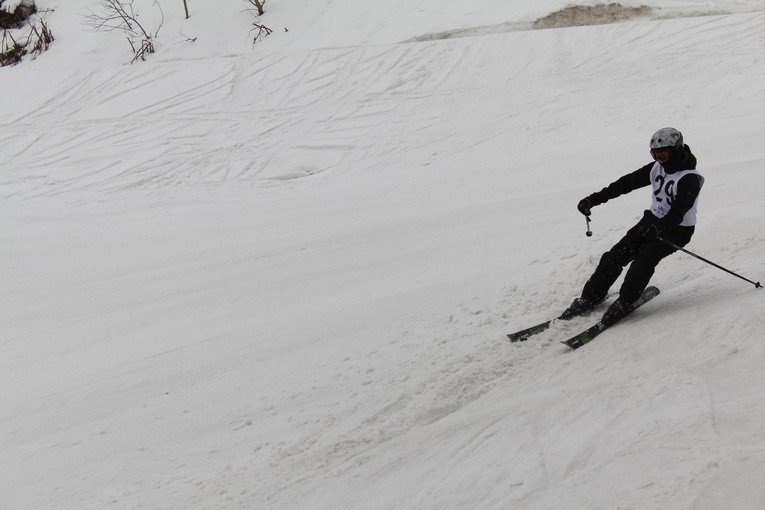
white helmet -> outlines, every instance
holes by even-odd
[[[674,128],[668,127],[659,130],[651,137],[650,144],[650,149],[656,149],[667,148],[678,149],[683,147],[683,137],[681,132]]]

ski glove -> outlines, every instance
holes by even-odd
[[[652,241],[658,238],[660,234],[660,229],[653,223],[647,223],[639,226],[638,232],[641,238],[645,241]]]
[[[591,215],[591,208],[592,206],[590,200],[587,198],[580,200],[580,201],[577,206],[577,208],[579,212],[588,217]]]

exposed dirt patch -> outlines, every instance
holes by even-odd
[[[715,9],[704,11],[690,11],[679,8],[668,9],[662,8],[653,8],[649,6],[627,7],[619,3],[613,2],[608,4],[590,5],[576,5],[568,7],[548,15],[535,21],[527,21],[509,22],[451,30],[442,32],[423,34],[402,42],[407,43],[459,38],[538,29],[550,29],[580,26],[608,24],[628,21],[634,19],[649,19],[658,20],[707,16],[731,15],[730,11]],[[764,9],[754,9],[746,12],[756,12]]]
[[[573,6],[557,11],[535,21],[532,25],[534,29],[544,29],[604,24],[620,22],[636,18],[647,17],[653,13],[653,9],[647,6],[633,7],[626,7],[618,3],[611,3],[592,6]]]

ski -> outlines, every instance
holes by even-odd
[[[520,342],[528,340],[529,338],[550,328],[556,321],[563,320],[570,320],[574,317],[568,319],[564,319],[559,316],[559,317],[538,324],[516,332],[507,334],[507,338],[512,342]],[[581,315],[587,315],[592,312],[590,310]]]
[[[530,337],[548,329],[555,319],[546,321],[531,327],[514,333],[507,334],[508,339],[512,342],[526,341]]]
[[[599,321],[598,323],[579,334],[565,341],[560,342],[575,350],[588,343],[611,326]],[[655,287],[647,287],[643,292],[640,297],[631,307],[627,314],[628,316],[636,309],[652,299],[660,293],[659,289]]]

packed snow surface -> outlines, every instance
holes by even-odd
[[[689,249],[758,282],[763,278],[765,207],[765,1],[669,1],[622,2],[641,16],[612,24],[532,30],[533,22],[572,5],[564,0],[389,1],[353,0],[269,0],[261,20],[274,33],[253,45],[253,15],[246,2],[189,0],[190,18],[185,20],[181,1],[161,0],[164,21],[155,41],[157,52],[136,64],[123,34],[89,31],[82,17],[100,8],[97,0],[37,0],[56,39],[48,52],[0,72],[0,283],[0,507],[11,509],[497,508],[676,509],[763,508],[765,496],[765,292],[681,252],[661,263],[652,281],[663,293],[585,348],[573,352],[558,342],[595,321],[593,316],[558,325],[526,343],[510,344],[503,335],[557,315],[577,294],[600,257],[650,205],[649,187],[593,209],[592,239],[575,207],[579,199],[648,162],[648,139],[660,127],[678,127],[697,156],[706,183],[699,200],[700,222]],[[134,2],[147,26],[156,29],[161,16],[152,1]]]

